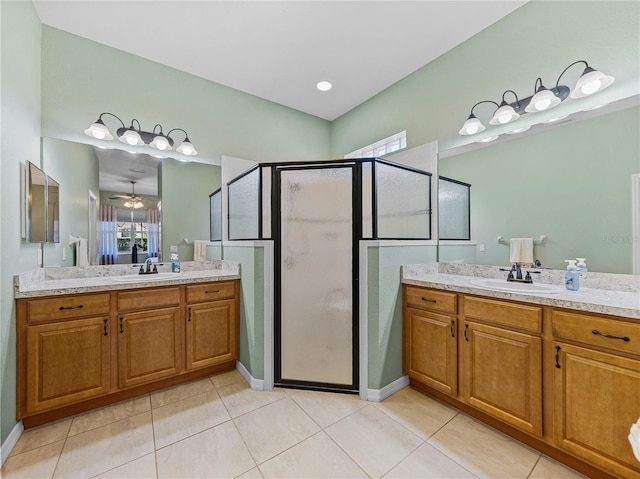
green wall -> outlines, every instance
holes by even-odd
[[[156,123],[161,123],[165,132],[176,127],[185,129],[199,153],[199,158],[218,164],[222,155],[251,159],[255,161],[278,161],[310,159],[323,159],[329,156],[329,122],[224,86],[68,33],[42,25],[42,130],[44,136],[86,143],[89,139],[83,132],[103,111],[114,113],[128,126],[132,118],[138,119],[144,130],[151,131]],[[114,132],[120,124],[114,118],[104,117],[105,124]],[[176,135],[177,142],[183,140],[179,131]]]
[[[564,260],[585,257],[590,271],[632,274],[631,174],[640,173],[640,108],[635,107],[576,123],[570,123],[550,130],[448,158],[439,160],[439,174],[471,184],[471,239],[486,246],[486,252],[477,252],[477,264],[507,265],[509,261],[509,246],[496,243],[497,235],[506,238],[548,236],[547,242],[534,248],[534,256],[541,261],[544,268],[565,269]]]
[[[60,244],[44,244],[44,265],[49,266],[74,266],[75,247],[68,245],[69,234],[79,237],[88,238],[89,197],[87,192],[91,190],[99,199],[99,170],[98,160],[92,148],[88,145],[47,138],[42,138],[42,145],[43,152],[42,165],[45,172],[60,184]],[[62,250],[66,250],[66,258],[64,261]]]
[[[177,245],[180,260],[193,261],[193,240],[209,240],[209,194],[219,188],[221,183],[220,166],[191,162],[183,162],[172,159],[164,159],[159,169],[159,194],[162,199],[162,259],[167,262],[170,258],[170,245]],[[188,238],[189,244],[182,243],[184,238]]]
[[[616,77],[616,82],[608,89],[592,97],[579,100],[583,108],[631,96],[640,93],[640,1],[544,1],[532,0],[481,32],[332,122],[331,127],[331,155],[337,157],[402,130],[407,130],[407,146],[412,148],[438,139],[440,151],[473,142],[474,138],[459,136],[458,132],[475,103],[487,99],[499,102],[503,92],[509,88],[524,97],[532,95],[536,78],[541,77],[547,87],[551,88],[564,68],[574,61],[584,59],[593,67]],[[578,100],[568,100],[548,112],[526,115],[517,121],[518,126],[553,117],[576,107]],[[577,64],[566,73],[561,81],[572,88],[583,71]],[[476,108],[475,112],[486,126],[495,106],[485,104]],[[512,124],[501,127],[492,127],[492,131],[503,132],[513,129]]]
[[[20,167],[28,160],[40,166],[40,61],[41,57],[40,36],[40,23],[31,2],[13,2],[1,1],[0,6],[0,49],[2,61],[0,80],[0,97],[2,125],[0,141],[0,239],[0,326],[0,439],[3,444],[16,423],[16,409],[15,400],[16,388],[15,311],[13,295],[13,276],[19,272],[37,268],[37,255],[40,245],[26,243],[21,239],[20,200]]]

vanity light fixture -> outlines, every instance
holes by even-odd
[[[138,120],[134,118],[131,121],[131,126],[127,128],[122,120],[114,114],[107,112],[102,112],[97,120],[83,132],[87,135],[100,140],[111,140],[114,138],[102,120],[103,115],[108,115],[117,119],[122,126],[116,132],[119,140],[124,143],[131,146],[141,146],[147,144],[151,147],[161,151],[168,151],[173,149],[174,141],[169,135],[175,131],[180,131],[184,133],[185,139],[177,146],[176,151],[184,155],[189,156],[197,155],[197,152],[190,140],[186,131],[180,128],[174,128],[164,135],[161,124],[155,124],[152,132],[143,131]]]
[[[534,87],[534,94],[526,98],[519,99],[517,94],[512,90],[506,90],[502,95],[502,100],[500,104],[490,100],[484,100],[477,103],[471,108],[470,114],[459,133],[461,135],[474,135],[487,129],[474,114],[475,107],[484,103],[493,103],[497,108],[489,122],[490,125],[503,125],[516,120],[525,113],[534,113],[548,110],[558,105],[567,98],[578,99],[602,91],[614,82],[614,78],[592,68],[583,59],[572,63],[563,70],[556,82],[555,87],[548,89],[543,85],[541,77],[536,79]],[[561,78],[572,66],[583,62],[585,68],[572,91],[566,85],[560,85]],[[504,97],[508,93],[512,93],[515,97],[515,101],[508,104]],[[518,129],[508,133],[518,133]]]

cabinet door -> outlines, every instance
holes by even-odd
[[[108,318],[98,317],[26,327],[27,354],[26,361],[26,412],[30,414],[66,405],[105,394],[109,391],[110,347]]]
[[[556,352],[554,374],[554,439],[557,445],[624,478],[640,478],[640,464],[635,459],[627,438],[631,426],[640,416],[640,361],[562,343],[554,342]]]
[[[237,359],[236,307],[236,300],[226,300],[188,306],[187,314],[186,341],[187,369],[192,369],[214,365],[226,361]]]
[[[461,368],[464,376],[464,398],[471,405],[527,432],[542,436],[542,367],[541,356],[542,342],[540,338],[531,335],[471,322],[464,322]]]
[[[406,335],[408,343],[405,349],[407,356],[405,360],[405,373],[427,385],[451,395],[457,395],[457,344],[455,335],[456,329],[456,319],[451,317],[434,313],[408,308],[407,313],[408,321]]]
[[[118,352],[119,366],[119,387],[127,387],[159,379],[177,374],[180,369],[180,339],[179,308],[165,308],[161,309],[124,314],[119,316]]]

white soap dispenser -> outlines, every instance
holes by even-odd
[[[577,262],[577,266],[576,264],[577,270],[579,272],[586,272],[588,271],[586,263],[586,258],[576,258]]]
[[[579,288],[579,273],[576,266],[576,260],[564,260],[568,263],[567,270],[565,273],[565,286],[567,290],[577,291]]]

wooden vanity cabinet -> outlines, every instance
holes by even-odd
[[[110,388],[111,339],[108,294],[91,294],[63,297],[30,300],[19,303],[17,308],[18,362],[18,412],[35,413],[48,410],[73,402],[90,399],[107,393]]]
[[[22,419],[25,427],[30,427],[179,383],[234,368],[239,351],[239,280],[82,294],[60,295],[39,298],[16,299],[17,351],[17,419]]]
[[[464,295],[464,314],[462,338],[460,350],[461,392],[466,403],[522,430],[541,437],[543,430],[542,397],[542,340],[539,336],[542,329],[542,308]]]
[[[237,303],[233,298],[238,296],[238,284],[233,282],[202,285],[187,286],[186,337],[186,369],[195,369],[214,365],[222,362],[237,359],[239,351],[239,321],[237,321]]]
[[[418,380],[423,383],[452,396],[457,395],[458,373],[458,358],[456,334],[457,330],[457,295],[452,293],[428,290],[411,286],[405,286],[404,303],[404,373]]]
[[[630,427],[640,416],[640,324],[579,313],[554,310],[552,320],[554,335],[558,339],[553,342],[554,358],[553,376],[554,392],[554,443],[574,454],[615,473],[619,477],[631,479],[640,477],[640,463],[635,459],[627,439]]]

